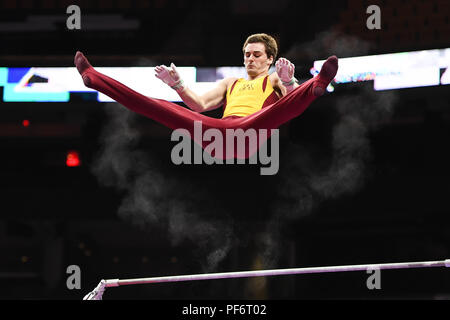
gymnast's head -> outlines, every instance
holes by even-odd
[[[245,67],[248,74],[253,77],[264,73],[268,71],[270,67],[274,62],[276,58],[278,51],[278,47],[275,39],[271,36],[267,34],[263,33],[250,35],[245,41],[243,46],[244,62]]]

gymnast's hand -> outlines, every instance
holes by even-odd
[[[276,71],[278,75],[284,86],[286,86],[294,84],[295,80],[294,76],[295,68],[294,64],[292,63],[288,60],[284,58],[279,58],[281,59],[278,59],[275,65],[276,65]]]
[[[175,66],[172,62],[170,68],[164,65],[158,66],[155,67],[155,72],[156,72],[155,76],[161,80],[172,88],[178,91],[180,89],[184,88],[184,84]]]

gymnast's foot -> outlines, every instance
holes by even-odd
[[[334,55],[329,57],[328,58],[324,63],[318,76],[317,80],[317,84],[313,89],[313,94],[316,96],[322,96],[324,93],[328,85],[335,77],[337,73],[338,67],[338,58]]]
[[[78,71],[82,77],[83,79],[84,84],[88,87],[90,87],[91,81],[89,77],[85,72],[89,69],[93,68],[85,56],[79,51],[77,51],[77,52],[74,59],[74,63]]]

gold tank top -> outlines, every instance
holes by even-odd
[[[229,116],[238,116],[242,117],[253,114],[269,104],[276,102],[278,98],[268,78],[270,76],[266,76],[251,80],[246,80],[242,78],[235,81],[231,87],[227,89],[226,98],[226,103],[222,119]]]

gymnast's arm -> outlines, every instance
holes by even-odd
[[[200,96],[198,95],[186,86],[181,87],[177,92],[185,104],[192,110],[200,113],[216,109],[222,105],[225,99],[228,83],[230,82],[230,78],[226,78],[218,82],[217,86],[213,89]]]
[[[155,76],[171,87],[172,89],[176,90],[183,101],[188,107],[194,111],[199,113],[215,109],[221,106],[226,96],[227,87],[232,78],[227,78],[220,81],[214,89],[200,96],[194,92],[185,85],[178,72],[176,67],[172,62],[170,68],[163,65],[155,67]]]

